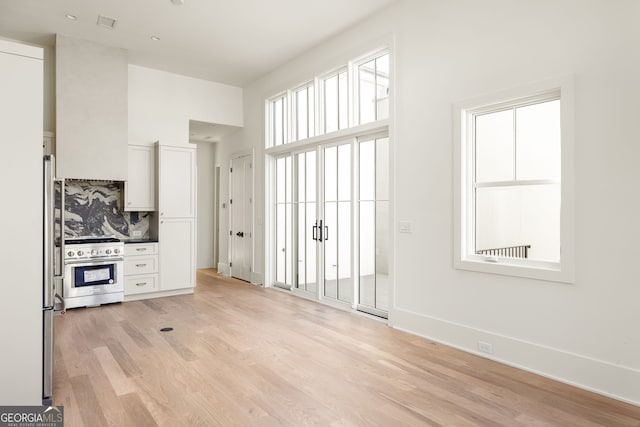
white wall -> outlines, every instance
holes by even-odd
[[[214,203],[215,191],[215,172],[217,143],[201,142],[197,144],[197,261],[196,266],[198,269],[205,268],[214,268],[214,228],[216,211]]]
[[[398,3],[282,67],[246,88],[244,96],[245,129],[220,145],[220,163],[227,164],[231,151],[253,147],[256,154],[256,272],[264,272],[263,228],[258,226],[264,215],[264,165],[263,114],[264,99],[382,44],[394,32],[395,86],[392,90],[394,113],[391,132],[394,149],[394,230],[398,220],[413,221],[413,234],[394,234],[395,280],[389,324],[474,352],[480,339],[492,343],[496,359],[640,404],[640,313],[636,241],[640,236],[638,192],[640,145],[636,143],[640,65],[637,43],[640,38],[640,3],[635,1],[577,0],[499,0],[471,1],[408,0]],[[453,269],[452,208],[452,104],[486,93],[517,87],[565,74],[574,74],[576,89],[576,189],[576,282],[572,285],[457,270]],[[227,256],[221,240],[221,262]],[[221,219],[221,229],[229,222]]]
[[[55,133],[56,127],[56,111],[55,107],[56,97],[56,75],[55,70],[56,66],[55,55],[55,47],[51,46],[43,46],[44,58],[44,99],[43,122],[43,130],[53,132]]]
[[[129,65],[129,143],[148,143],[159,140],[166,144],[179,145],[189,144],[189,119],[213,123],[239,126],[243,126],[242,95],[241,88],[133,65]]]

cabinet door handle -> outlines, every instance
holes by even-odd
[[[139,282],[141,283],[136,283],[136,286],[143,286],[147,285],[147,282]]]
[[[148,249],[146,248],[137,248],[136,251],[145,251]]]
[[[136,267],[143,267],[147,265],[146,263],[144,264],[136,264]]]

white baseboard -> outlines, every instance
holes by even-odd
[[[405,310],[396,308],[389,312],[389,326],[483,357],[555,380],[640,407],[640,370],[537,344],[517,339]],[[478,340],[492,344],[492,354],[478,352]]]
[[[164,297],[181,295],[194,293],[194,288],[186,288],[184,289],[173,290],[165,291],[154,292],[139,294],[127,295],[123,298],[125,302],[148,299]]]
[[[229,276],[229,274],[230,272],[228,263],[224,263],[220,262],[219,261],[217,269],[219,275]]]

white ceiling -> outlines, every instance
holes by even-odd
[[[220,142],[222,138],[242,128],[239,127],[198,121],[194,120],[189,120],[189,140],[193,142],[207,142],[211,143]]]
[[[11,38],[37,44],[54,44],[53,34],[58,33],[127,49],[130,63],[239,86],[243,86],[331,36],[390,4],[396,0],[184,0],[184,5],[176,6],[169,0],[0,0],[0,37]],[[95,25],[99,14],[118,19],[115,29],[111,30]],[[75,22],[65,18],[65,14],[77,15]],[[152,41],[150,36],[159,36],[161,41]]]

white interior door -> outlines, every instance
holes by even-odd
[[[252,155],[237,156],[231,160],[230,177],[230,276],[247,281],[251,281],[252,255]]]

